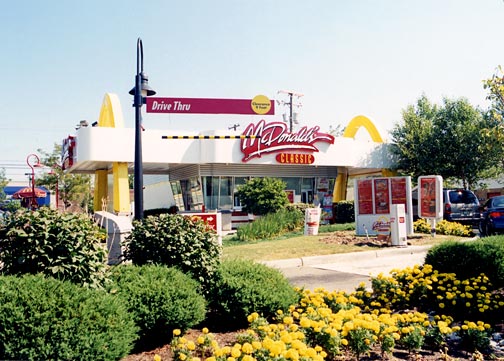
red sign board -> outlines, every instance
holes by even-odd
[[[257,123],[250,123],[242,134],[246,136],[255,136],[255,138],[245,138],[241,140],[240,148],[244,156],[242,161],[246,162],[254,158],[259,158],[264,154],[278,153],[288,151],[295,151],[318,152],[319,150],[314,143],[323,142],[333,144],[335,138],[331,134],[319,132],[320,127],[316,126],[311,128],[303,127],[294,133],[289,132],[288,127],[284,122],[271,122],[267,124],[265,120],[261,120]]]
[[[190,214],[191,213],[182,215],[189,217],[194,221],[201,220],[205,223],[206,223],[208,227],[218,232],[217,217],[217,215],[213,213],[202,213]]]
[[[367,179],[365,180],[360,180],[357,182],[358,192],[358,210],[359,214],[373,214],[372,186],[372,181]]]
[[[277,162],[284,164],[310,164],[314,163],[315,158],[312,154],[294,153],[280,153],[276,155],[276,158]]]
[[[390,190],[389,183],[389,179],[374,179],[375,199],[375,214],[390,214],[389,194]]]
[[[178,98],[146,97],[146,113],[171,113],[194,114],[235,114],[254,115],[258,114],[265,115],[275,115],[274,101],[269,99],[256,97],[253,99],[224,99],[202,98]]]
[[[421,179],[420,180],[420,196],[421,212],[420,212],[423,217],[430,218],[436,218],[436,178],[434,177],[430,178],[426,177]]]

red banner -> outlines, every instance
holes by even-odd
[[[174,98],[146,97],[146,113],[168,113],[203,114],[237,114],[252,115],[256,114],[265,115],[275,115],[274,100],[265,100],[264,98],[244,99],[224,99],[202,98]]]

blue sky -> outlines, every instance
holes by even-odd
[[[388,131],[401,120],[401,111],[424,93],[434,102],[440,103],[443,97],[465,97],[475,106],[487,108],[482,80],[491,76],[504,59],[502,22],[504,6],[503,0],[424,0],[420,1],[394,0],[325,0],[303,1],[292,0],[140,1],[43,1],[30,0],[9,3],[0,13],[0,33],[3,41],[0,62],[2,85],[0,89],[0,169],[5,168],[8,179],[27,181],[25,157],[40,148],[49,151],[66,136],[73,133],[80,120],[97,121],[104,93],[110,92],[119,95],[127,127],[134,127],[134,112],[129,91],[134,85],[137,37],[142,38],[144,51],[144,69],[157,96],[250,99],[261,93],[272,99],[288,100],[279,90],[290,90],[304,94],[298,111],[301,125],[319,125],[324,132],[339,125],[344,126],[356,115],[362,114],[371,118],[386,137]],[[146,128],[191,130],[226,129],[234,123],[245,125],[260,118],[250,116],[144,114],[143,121]],[[287,107],[277,107],[277,115],[266,119],[280,120]]]

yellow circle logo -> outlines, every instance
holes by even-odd
[[[263,95],[257,95],[252,99],[251,103],[251,107],[253,111],[257,114],[265,114],[269,112],[271,108],[271,103],[268,97],[267,97]]]

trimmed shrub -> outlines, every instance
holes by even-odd
[[[111,274],[113,282],[108,286],[110,292],[117,295],[127,307],[133,316],[135,322],[139,329],[139,339],[136,345],[136,349],[141,350],[159,346],[170,340],[174,329],[185,330],[197,324],[205,318],[206,310],[205,299],[197,291],[199,287],[198,283],[187,275],[176,269],[162,266],[147,265],[143,266],[121,265],[113,268]]]
[[[354,202],[352,201],[340,201],[335,204],[334,214],[333,218],[334,218],[336,223],[350,223],[355,222],[355,215]]]
[[[425,263],[433,266],[433,268],[443,273],[455,273],[459,279],[468,279],[472,277],[476,277],[483,273],[489,278],[494,287],[498,288],[504,286],[504,244],[503,240],[504,236],[495,236],[464,243],[453,241],[444,242],[431,248],[428,252],[425,259]]]
[[[0,228],[0,273],[7,275],[35,274],[40,273],[62,280],[67,280],[80,285],[99,286],[103,284],[106,265],[106,253],[101,243],[107,237],[88,216],[74,213],[62,213],[47,207],[41,207],[38,211],[31,211],[22,209],[8,217],[5,223]]]
[[[238,190],[234,194],[239,197],[240,201],[243,205],[243,211],[251,213],[255,215],[264,215],[276,212],[284,208],[289,202],[287,195],[285,191],[286,183],[280,179],[265,177],[263,178],[253,178],[249,180],[244,184],[238,186]]]
[[[133,230],[124,243],[125,250],[124,254],[126,260],[130,260],[136,265],[157,264],[175,267],[188,274],[201,284],[206,289],[220,263],[221,247],[217,241],[215,233],[203,221],[179,215],[162,214],[156,217],[152,216],[147,217],[141,222],[135,221]]]
[[[22,277],[6,276],[0,277],[0,359],[47,360],[117,360],[129,354],[136,336],[136,326],[121,301],[102,290],[86,289],[70,283],[38,275],[26,275]]]
[[[289,283],[279,270],[246,260],[226,260],[221,264],[215,286],[211,292],[210,301],[211,321],[215,318],[216,322],[210,324],[219,326],[224,329],[238,329],[246,327],[248,323],[247,316],[255,312],[267,319],[272,319],[278,310],[287,311],[290,305],[296,304],[299,300],[299,295]]]

